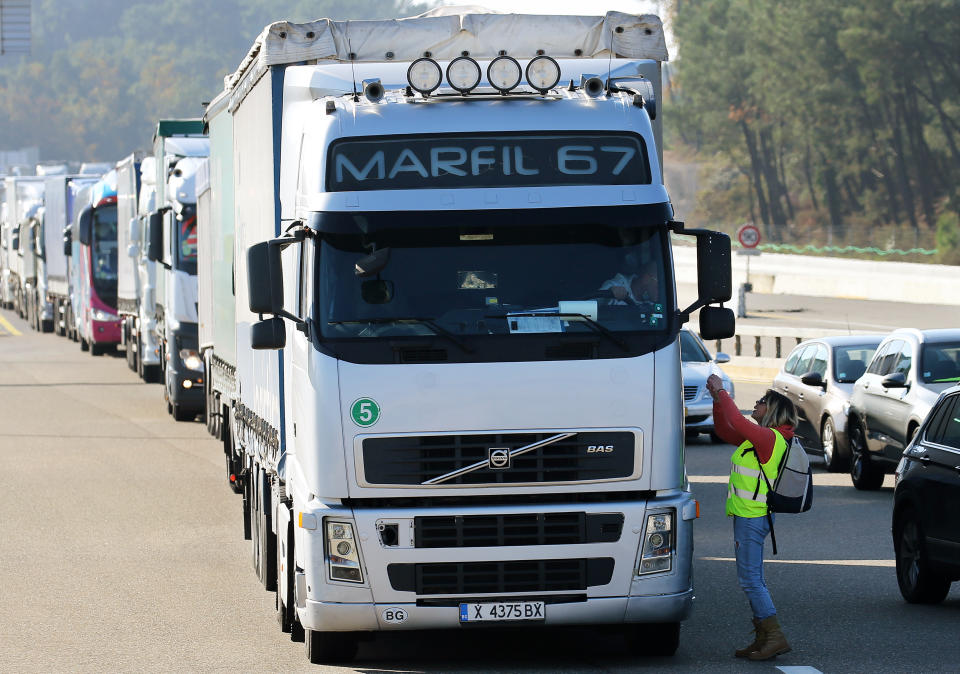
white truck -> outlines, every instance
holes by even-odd
[[[198,119],[161,120],[154,135],[153,152],[156,174],[156,209],[149,215],[146,242],[146,257],[155,264],[155,330],[164,394],[168,410],[177,420],[190,420],[204,412],[203,381],[203,362],[200,357],[198,342],[197,268],[196,170],[208,153],[209,143],[203,132],[203,121]]]
[[[489,623],[515,626],[590,624],[618,625],[639,652],[673,654],[692,604],[693,521],[698,511],[685,477],[683,401],[678,331],[696,309],[705,339],[733,334],[733,311],[715,305],[731,298],[729,237],[677,223],[662,177],[659,149],[660,64],[667,56],[660,19],[612,12],[600,17],[464,14],[444,9],[397,21],[274,23],[265,29],[206,113],[213,147],[211,181],[229,180],[234,203],[221,205],[221,215],[234,218],[236,385],[230,414],[232,442],[242,454],[245,532],[252,537],[253,565],[266,589],[275,590],[280,627],[303,635],[311,662],[349,659],[361,635],[385,630],[466,629]],[[678,307],[671,249],[673,232],[697,239],[699,299],[689,307]],[[228,297],[225,274],[211,278],[213,297]]]
[[[148,382],[159,381],[161,371],[156,325],[155,291],[156,263],[147,258],[145,240],[149,215],[155,210],[157,171],[154,156],[141,157],[140,153],[134,153],[117,163],[118,181],[118,312],[122,320],[121,335],[128,366]]]
[[[230,419],[236,394],[236,338],[234,266],[234,227],[232,115],[221,113],[227,99],[221,96],[216,107],[209,107],[211,158],[201,164],[197,172],[199,349],[204,363],[205,381],[205,418],[209,432],[223,444],[227,468],[228,483],[235,492],[240,493],[242,482],[240,478],[244,465],[243,457],[238,448],[231,444]]]
[[[30,236],[30,228],[43,204],[44,177],[36,176],[7,176],[5,180],[5,211],[3,243],[3,301],[23,318],[27,317],[27,297],[33,293],[34,273],[33,242]]]
[[[71,225],[75,208],[75,198],[78,190],[85,185],[91,185],[97,180],[91,177],[63,175],[56,175],[45,178],[44,199],[44,216],[42,225],[43,257],[46,279],[46,300],[50,306],[52,323],[55,333],[62,336],[66,335],[67,319],[70,308],[69,257],[65,249],[65,230]]]

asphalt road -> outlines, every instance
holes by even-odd
[[[619,636],[609,629],[549,631],[504,630],[463,633],[392,634],[362,645],[353,668],[313,667],[306,663],[303,644],[292,643],[276,626],[272,596],[263,592],[250,568],[248,543],[242,540],[240,500],[226,486],[222,452],[200,423],[176,423],[165,413],[160,386],[141,384],[119,356],[93,357],[61,338],[33,333],[8,311],[0,322],[0,611],[0,671],[127,671],[594,672],[666,671],[689,672],[777,672],[779,667],[812,667],[823,672],[957,672],[960,665],[960,582],[941,606],[918,607],[905,604],[897,591],[889,530],[891,488],[868,494],[855,491],[845,475],[817,474],[814,509],[808,514],[782,517],[777,528],[780,555],[765,567],[767,579],[794,651],[771,663],[744,663],[731,657],[732,650],[749,640],[749,607],[735,580],[731,523],[722,512],[730,446],[709,445],[705,435],[687,446],[687,466],[702,512],[696,527],[695,573],[697,596],[693,617],[683,625],[680,650],[674,658],[639,659],[628,655]],[[746,408],[763,386],[751,382],[738,386],[738,403]]]

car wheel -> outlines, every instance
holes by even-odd
[[[932,571],[927,564],[923,529],[917,520],[914,511],[908,510],[898,517],[895,538],[896,568],[898,584],[902,595],[907,602],[914,603],[936,604],[942,601],[949,593],[951,581],[947,578]]]
[[[851,463],[850,472],[853,484],[858,490],[877,490],[883,485],[884,473],[871,462],[867,453],[864,433],[859,424],[854,423],[850,429],[850,435]]]
[[[839,472],[845,468],[845,462],[839,455],[836,440],[836,436],[835,425],[831,418],[827,417],[823,422],[821,432],[821,441],[824,453],[824,460],[827,470],[831,472]]]

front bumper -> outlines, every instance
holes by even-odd
[[[685,429],[689,431],[695,431],[703,433],[714,431],[713,408],[712,398],[705,401],[693,401],[690,403],[685,403]]]
[[[106,344],[108,343],[119,344],[121,340],[121,324],[120,320],[106,321],[91,320],[90,340],[94,343],[99,344]]]
[[[314,630],[325,631],[424,630],[429,629],[476,629],[478,625],[460,623],[458,606],[419,606],[415,603],[385,603],[351,604],[307,600],[305,606],[298,608],[301,622]],[[693,588],[671,595],[589,598],[585,601],[545,605],[545,616],[543,621],[516,621],[484,624],[510,627],[516,629],[526,626],[543,626],[605,624],[678,622],[687,618],[692,610]],[[402,622],[384,620],[384,613],[402,608],[406,616]],[[517,597],[516,601],[522,601],[524,597]]]
[[[488,623],[515,628],[540,625],[572,625],[679,622],[690,615],[693,599],[692,572],[693,533],[696,505],[690,493],[677,491],[663,497],[637,501],[460,507],[454,512],[449,508],[346,509],[338,506],[309,508],[318,523],[315,531],[298,530],[297,563],[304,571],[296,573],[296,600],[301,623],[307,628],[320,631],[352,631],[475,628],[475,623],[460,623],[458,603],[546,601],[544,620]],[[378,524],[399,520],[402,539],[406,524],[416,517],[449,517],[453,515],[509,515],[576,511],[591,514],[622,513],[623,523],[619,539],[605,542],[484,547],[416,547],[412,544],[385,547],[379,539]],[[395,584],[388,569],[392,565],[517,561],[582,558],[610,558],[614,568],[608,579],[582,587],[543,591],[533,590],[459,594],[420,592]],[[365,580],[355,585],[328,580],[324,545],[324,518],[354,522]],[[676,513],[675,550],[670,571],[640,575],[636,571],[648,515],[671,510]],[[384,616],[392,609],[403,609],[404,619],[389,621]]]

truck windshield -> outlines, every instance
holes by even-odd
[[[192,275],[196,275],[197,253],[197,221],[195,204],[184,205],[180,213],[175,216],[175,226],[177,238],[176,263],[176,268]]]
[[[404,227],[413,214],[368,214],[354,220],[364,232],[322,232],[316,275],[317,320],[323,338],[365,338],[437,335],[460,336],[580,333],[604,336],[620,343],[613,333],[666,331],[671,308],[668,304],[666,230],[661,226],[614,226],[597,222],[531,223],[531,211],[494,211],[486,214],[489,225],[458,221],[456,213],[416,214],[419,226]],[[378,227],[392,218],[397,227]]]
[[[117,249],[117,209],[115,204],[109,204],[95,209],[93,216],[93,238],[91,250],[92,262],[92,271],[94,288],[99,298],[108,305],[112,306],[116,297],[118,254]]]

